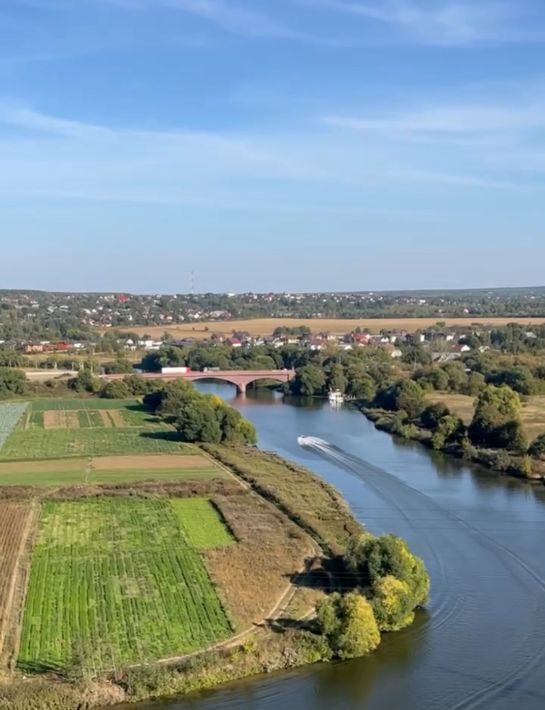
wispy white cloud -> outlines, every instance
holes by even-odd
[[[534,189],[537,187],[526,183],[482,177],[472,174],[462,174],[410,169],[391,171],[390,176],[407,181],[415,181],[424,182],[436,185],[449,185],[461,187],[480,188],[498,190],[521,190]]]
[[[390,39],[396,38],[400,40],[439,46],[470,46],[482,43],[545,41],[545,25],[543,13],[535,14],[532,0],[349,0],[293,0],[297,4],[331,11],[370,21],[391,31]],[[541,26],[533,24],[536,18],[541,21]]]
[[[83,139],[106,137],[113,135],[112,131],[108,128],[101,126],[58,118],[41,113],[25,107],[20,107],[6,102],[0,105],[0,123],[10,126],[67,137]]]
[[[180,129],[144,130],[137,128],[113,128],[52,116],[5,101],[0,103],[0,199],[45,196],[61,198],[140,202],[244,207],[244,196],[259,193],[259,183],[269,185],[316,178],[318,173],[310,162],[291,156],[289,150],[278,151],[273,141],[257,136]],[[252,208],[252,199],[246,199],[246,208]],[[7,128],[11,134],[1,137]]]
[[[398,43],[411,43],[439,46],[465,47],[485,43],[545,42],[545,14],[535,0],[278,0],[274,3],[258,2],[254,0],[78,0],[76,5],[73,0],[7,0],[12,4],[34,8],[74,14],[76,10],[89,9],[107,5],[129,12],[169,10],[196,17],[225,32],[245,37],[300,41],[332,47],[352,47]],[[335,30],[327,31],[327,23],[316,22],[316,10],[330,12],[345,20],[335,24]],[[296,13],[287,11],[289,5],[297,5],[300,9]]]
[[[389,133],[451,135],[501,133],[545,128],[545,100],[524,106],[476,103],[458,104],[446,104],[371,116],[356,116],[332,115],[324,117],[324,122],[329,125],[361,131]]]
[[[267,38],[283,40],[299,40],[316,43],[330,44],[330,39],[311,32],[306,32],[295,29],[281,18],[242,0],[240,2],[229,0],[77,0],[76,4],[71,0],[8,0],[9,4],[35,10],[54,13],[66,17],[77,17],[77,13],[89,13],[91,20],[93,11],[101,7],[110,7],[126,13],[137,14],[147,12],[170,11],[200,19],[209,25],[227,33],[252,38]],[[182,44],[204,44],[203,37],[183,36],[177,39]],[[24,21],[31,27],[35,26],[36,19],[29,18]],[[188,31],[181,26],[172,28],[177,37],[181,30]]]
[[[107,3],[129,10],[156,9],[160,7],[176,10],[198,17],[209,22],[227,32],[253,37],[266,37],[282,39],[304,39],[311,40],[318,39],[309,34],[295,30],[287,24],[267,13],[258,10],[253,7],[226,0],[93,0],[97,2]]]
[[[287,211],[301,209],[311,212],[352,210],[368,196],[395,189],[399,195],[416,190],[422,193],[439,186],[460,190],[534,191],[540,188],[538,178],[521,179],[520,165],[513,161],[489,160],[491,148],[451,147],[439,151],[425,146],[378,136],[375,129],[361,131],[356,140],[353,132],[310,122],[296,130],[280,129],[268,134],[255,131],[234,132],[222,131],[211,132],[182,129],[142,130],[136,127],[115,128],[48,115],[27,107],[0,101],[0,200],[56,199],[167,204],[242,210],[258,209]],[[427,126],[452,127],[453,122],[433,120]]]

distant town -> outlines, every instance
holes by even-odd
[[[0,350],[3,364],[21,365],[20,356],[36,357],[36,365],[41,368],[57,368],[63,355],[62,367],[72,369],[69,362],[96,352],[134,353],[159,350],[166,343],[184,347],[199,342],[242,348],[265,346],[274,349],[292,345],[318,352],[332,345],[346,351],[373,346],[383,349],[393,358],[401,358],[407,348],[416,345],[426,348],[433,362],[448,362],[474,350],[482,353],[495,346],[494,330],[512,320],[520,322],[518,338],[530,345],[543,337],[540,317],[545,321],[545,287],[530,289],[504,289],[479,291],[374,293],[152,295],[51,293],[32,291],[0,291]],[[358,318],[367,319],[366,324],[357,322]]]
[[[32,329],[32,324],[53,328],[60,322],[86,330],[98,327],[124,327],[134,325],[158,326],[192,322],[219,321],[268,317],[279,318],[329,318],[456,317],[545,317],[545,287],[456,291],[358,292],[336,293],[314,293],[173,294],[139,295],[120,293],[54,293],[35,291],[0,291],[0,335],[17,324],[22,328]]]

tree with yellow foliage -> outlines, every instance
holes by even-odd
[[[379,629],[383,631],[396,631],[411,625],[414,620],[413,599],[409,585],[405,582],[391,575],[375,579],[373,586],[373,596],[371,603]]]
[[[366,598],[356,592],[351,592],[343,595],[335,593],[321,601],[317,606],[317,619],[319,630],[327,640],[334,656],[341,659],[349,659],[365,655],[376,649],[380,643],[380,632],[374,615],[372,606]]]

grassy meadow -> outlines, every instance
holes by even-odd
[[[525,433],[530,442],[545,431],[545,396],[540,395],[523,398],[522,405],[521,417]],[[473,417],[475,406],[475,398],[467,395],[434,392],[434,393],[427,396],[430,401],[443,403],[454,413],[458,415],[466,424],[470,423]]]

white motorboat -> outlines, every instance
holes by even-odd
[[[331,390],[329,393],[328,397],[330,403],[335,405],[342,404],[344,401],[344,395],[338,390]]]

